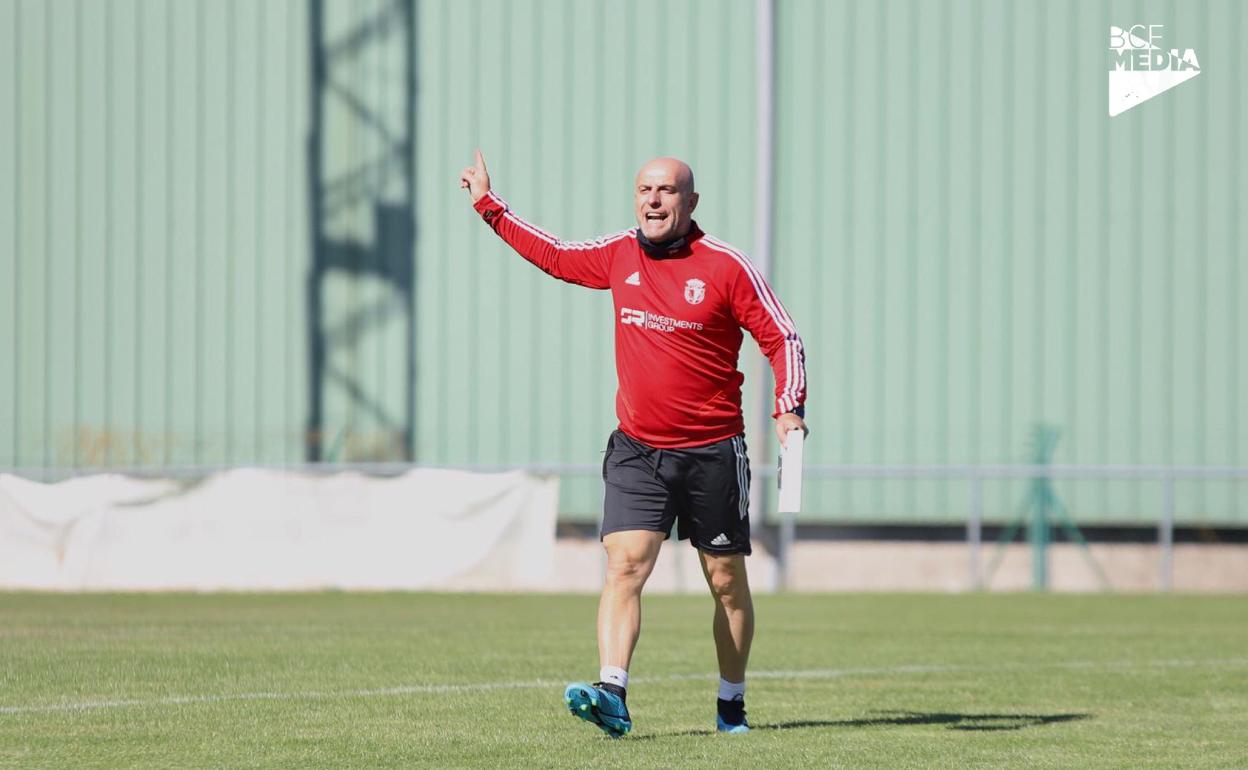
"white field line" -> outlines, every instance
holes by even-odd
[[[340,699],[558,688],[567,684],[563,681],[534,679],[527,681],[409,685],[381,688],[329,691],[268,692],[172,696],[140,699],[125,699],[0,706],[0,715],[98,710],[119,708],[207,704],[238,701],[275,701]],[[1072,661],[1031,664],[967,665],[907,665],[884,667],[829,669],[766,670],[748,672],[749,678],[775,680],[815,680],[862,676],[887,676],[936,673],[977,673],[989,675],[1003,672],[1052,669],[1103,672],[1181,668],[1248,668],[1248,658],[1224,659],[1169,659],[1134,662]],[[699,673],[630,678],[630,682],[645,684],[690,681],[715,682],[714,674]]]

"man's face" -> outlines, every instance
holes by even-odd
[[[647,239],[657,242],[669,241],[685,235],[690,229],[693,214],[699,195],[694,191],[692,171],[683,162],[670,158],[662,158],[648,162],[638,173],[635,186],[635,206],[638,225]]]

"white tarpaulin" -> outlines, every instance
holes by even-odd
[[[324,588],[363,589],[528,589],[548,586],[552,571],[559,480],[515,472],[488,474],[418,468],[397,477],[371,477],[350,471],[327,476],[246,468],[224,471],[194,482],[147,480],[104,474],[47,485],[0,473],[0,588],[75,590],[302,590]]]

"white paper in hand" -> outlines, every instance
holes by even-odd
[[[799,513],[801,509],[804,433],[801,429],[788,432],[785,445],[782,449],[778,477],[779,490],[777,511],[781,513]]]

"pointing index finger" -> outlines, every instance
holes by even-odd
[[[478,147],[475,151],[475,165],[480,169],[484,171],[486,167],[484,162],[483,155]]]

